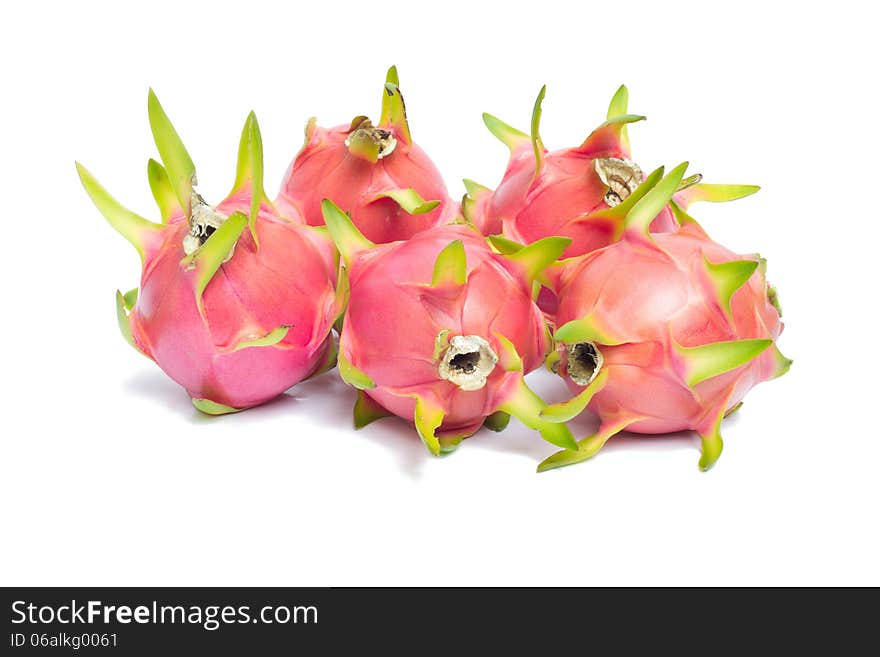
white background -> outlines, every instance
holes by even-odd
[[[868,3],[729,3],[727,10],[696,2],[554,3],[313,3],[190,3],[153,1],[149,3],[15,3],[4,10],[0,48],[4,244],[0,264],[2,287],[2,454],[0,458],[0,583],[10,585],[721,584],[880,584],[878,512],[880,447],[877,425],[878,154],[877,15]],[[761,252],[782,298],[787,328],[779,345],[796,362],[788,376],[754,389],[739,414],[724,425],[725,451],[714,470],[701,474],[695,436],[615,439],[594,461],[537,476],[534,465],[555,450],[516,422],[503,434],[481,432],[448,458],[432,459],[407,424],[389,418],[357,433],[349,428],[354,393],[329,374],[260,409],[214,420],[198,415],[185,393],[119,338],[112,294],[139,284],[135,252],[103,221],[78,184],[73,159],[82,160],[116,196],[141,213],[156,217],[146,180],[146,158],[155,155],[146,117],[146,88],[154,87],[197,163],[202,192],[216,203],[231,186],[238,135],[248,110],[256,109],[265,140],[267,189],[275,190],[312,114],[331,126],[365,113],[377,117],[385,69],[398,64],[414,137],[438,163],[456,197],[464,176],[495,186],[503,173],[507,152],[481,125],[485,110],[525,130],[539,85],[549,84],[541,133],[550,149],[574,145],[602,120],[610,96],[622,81],[631,89],[630,109],[650,119],[629,129],[636,159],[645,170],[687,159],[711,181],[762,184],[759,195],[729,206],[698,207],[694,212],[715,238],[741,253]],[[565,396],[560,382],[538,375],[531,382],[550,399]],[[585,434],[591,422],[578,419],[572,427]]]

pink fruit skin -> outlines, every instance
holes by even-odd
[[[769,300],[767,284],[760,266],[731,297],[731,322],[718,301],[713,283],[705,272],[704,258],[714,264],[740,260],[757,260],[756,256],[739,256],[706,237],[696,225],[686,225],[679,232],[653,235],[653,242],[626,239],[565,265],[558,283],[558,325],[590,316],[602,333],[623,344],[611,346],[598,343],[609,379],[603,388],[593,396],[588,408],[608,423],[633,415],[644,418],[625,427],[629,432],[660,433],[691,429],[706,434],[721,412],[735,406],[754,385],[782,374],[774,345],[744,365],[689,387],[672,340],[687,348],[721,341],[751,339],[777,339],[783,328],[779,314]],[[584,388],[565,376],[572,393],[582,392]],[[560,373],[567,374],[566,356],[562,353]]]
[[[439,376],[433,347],[439,332],[449,330],[451,335],[476,335],[486,339],[497,355],[503,351],[496,334],[501,334],[512,342],[523,361],[524,373],[539,367],[550,346],[540,311],[531,300],[530,286],[514,264],[489,249],[480,233],[464,225],[449,225],[426,230],[407,241],[383,245],[358,257],[350,269],[351,296],[340,341],[341,354],[378,385],[364,392],[393,414],[411,421],[415,410],[415,394],[440,402],[446,415],[437,435],[469,435],[475,432],[521,379],[522,373],[506,371],[497,364],[482,390],[464,391]],[[466,252],[468,279],[464,287],[429,288],[437,255],[454,240],[461,240]]]
[[[535,176],[535,157],[530,143],[522,145],[512,156],[504,177],[486,207],[485,229],[491,234],[501,232],[510,239],[526,244],[548,236],[562,236],[571,238],[572,242],[563,257],[573,257],[585,254],[606,246],[615,240],[615,225],[607,220],[585,219],[592,214],[609,207],[604,200],[607,189],[594,169],[594,159],[611,157],[628,159],[631,155],[616,133],[601,128],[590,136],[582,146],[546,153],[539,171]],[[676,229],[677,225],[670,210],[666,207],[651,224],[651,232],[668,232]]]
[[[307,142],[290,166],[284,177],[276,205],[282,213],[301,214],[310,226],[324,225],[320,202],[327,197],[351,215],[353,222],[366,237],[376,243],[405,240],[430,227],[451,222],[458,214],[457,204],[450,199],[440,173],[422,149],[414,143],[408,143],[399,134],[397,146],[391,154],[373,163],[350,153],[345,141],[350,131],[350,125],[341,125],[330,129],[314,126],[309,131]],[[429,212],[413,215],[406,213],[393,199],[376,197],[387,190],[414,188],[425,201],[439,200],[440,204]]]
[[[335,251],[331,241],[305,226],[279,217],[268,204],[262,205],[256,225],[261,247],[257,250],[247,227],[237,242],[233,257],[218,269],[203,293],[204,317],[199,313],[194,292],[194,272],[182,269],[180,262],[185,257],[182,242],[190,226],[181,214],[171,218],[156,242],[148,246],[138,299],[129,317],[133,338],[142,351],[155,361],[167,375],[186,389],[192,398],[206,399],[241,410],[272,399],[316,371],[332,346],[329,335],[335,316]],[[275,345],[231,351],[242,342],[261,337],[282,326],[290,327],[284,339]],[[249,213],[250,195],[238,195],[224,200],[216,209],[227,216],[236,211]]]

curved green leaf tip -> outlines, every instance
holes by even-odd
[[[747,363],[765,351],[774,342],[769,339],[748,339],[742,340],[722,341],[695,347],[683,347],[676,344],[676,349],[685,365],[685,380],[689,386],[694,386],[708,379],[732,370]]]
[[[575,449],[568,449],[555,453],[540,463],[537,468],[538,473],[545,471],[586,461],[596,455],[609,439],[621,432],[628,426],[642,418],[635,417],[627,417],[618,420],[603,422],[599,429],[596,433],[578,441]]]
[[[731,300],[735,292],[746,283],[757,268],[759,264],[757,260],[738,260],[714,264],[704,257],[704,262],[707,274],[716,290],[718,302],[728,318],[731,318]]]
[[[390,416],[391,414],[362,390],[358,390],[357,397],[353,411],[353,415],[354,425],[356,429],[360,429],[381,418]]]
[[[195,294],[197,305],[201,310],[203,293],[214,276],[235,246],[241,234],[248,223],[247,217],[242,212],[235,212],[224,221],[196,251],[182,260],[181,264],[185,270],[195,269]]]
[[[721,454],[723,449],[723,441],[717,426],[713,431],[705,435],[701,435],[701,456],[699,462],[700,469],[705,472],[712,468],[717,461]]]
[[[75,162],[76,168],[82,185],[94,204],[112,227],[124,237],[137,251],[143,264],[146,257],[146,251],[151,242],[155,239],[162,227],[129,210],[120,204],[94,177],[81,163]]]
[[[688,166],[688,162],[683,162],[673,169],[637,202],[628,213],[625,221],[626,229],[634,231],[641,235],[648,236],[650,226],[654,219],[666,205],[670,202],[680,183]]]
[[[416,215],[423,214],[431,211],[441,204],[439,200],[425,201],[414,188],[402,188],[400,189],[392,189],[380,193],[373,199],[389,198],[398,204],[403,210],[409,214]]]
[[[577,444],[566,424],[549,422],[541,417],[541,413],[548,405],[526,385],[524,380],[520,378],[517,387],[513,389],[510,396],[498,409],[507,413],[521,421],[525,426],[538,431],[543,439],[550,443],[567,450],[577,450]]]
[[[209,415],[216,416],[240,412],[240,411],[245,409],[236,408],[218,403],[205,398],[192,398],[191,400],[194,407],[203,413]]]
[[[256,223],[261,203],[266,197],[264,189],[264,165],[263,144],[261,134],[255,113],[251,111],[248,116],[242,131],[239,146],[235,181],[232,192],[241,192],[249,183],[251,188],[251,198],[248,222],[249,229],[256,245],[259,246],[256,228]]]
[[[607,369],[603,369],[584,389],[584,390],[569,401],[555,404],[546,407],[541,413],[541,417],[551,422],[567,422],[581,414],[585,409],[595,394],[602,390],[607,382],[609,374]]]
[[[159,209],[163,224],[167,223],[171,216],[178,212],[182,212],[174,190],[168,177],[167,173],[162,165],[151,157],[148,162],[148,179],[153,197]]]
[[[141,354],[146,355],[135,342],[132,331],[128,313],[134,305],[134,301],[129,306],[129,301],[133,295],[136,301],[137,292],[137,288],[123,295],[120,291],[116,291],[116,310],[118,326],[123,337],[129,345]]]
[[[559,259],[572,240],[566,237],[559,237],[553,236],[540,239],[506,256],[508,260],[517,263],[522,269],[529,283],[540,277],[547,268]]]
[[[386,76],[386,84],[390,83],[395,85],[399,87],[399,77],[396,65],[392,65],[388,70]]]
[[[354,366],[344,355],[340,347],[337,363],[340,375],[343,381],[356,388],[362,390],[375,388],[376,384],[369,376]]]
[[[610,119],[627,114],[629,96],[627,87],[625,85],[621,85],[614,94],[609,104],[608,110],[606,115],[606,119]]]
[[[445,414],[442,408],[438,404],[430,402],[419,396],[416,396],[416,402],[414,414],[414,423],[418,433],[423,442],[431,453],[436,456],[439,456],[441,452],[441,447],[438,439],[436,435],[436,430],[442,423]]]
[[[345,212],[329,199],[323,199],[322,204],[322,212],[325,223],[336,246],[346,264],[350,265],[353,260],[360,252],[374,248],[375,244],[366,238],[357,228]]]
[[[124,294],[123,297],[124,304],[127,311],[131,311],[136,303],[138,296],[138,288],[133,288]]]
[[[530,127],[530,134],[535,160],[535,177],[539,173],[543,160],[544,152],[545,148],[539,133],[540,123],[542,112],[542,103],[546,93],[546,84],[541,89],[534,104]]]
[[[530,136],[514,128],[508,124],[487,112],[482,114],[483,121],[490,132],[509,149],[512,155],[525,145],[531,143]]]
[[[267,334],[261,337],[241,342],[232,349],[233,352],[248,348],[273,346],[281,342],[286,336],[292,326],[284,325],[273,330]]]
[[[710,202],[714,203],[734,201],[754,194],[760,190],[760,186],[754,185],[720,184],[700,183],[686,187],[677,197],[685,209],[691,204],[697,202]]]
[[[467,267],[466,254],[462,240],[454,240],[441,250],[435,262],[432,277],[431,288],[438,288],[448,286],[460,286],[465,284],[467,280]]]
[[[191,214],[192,187],[195,174],[195,166],[178,134],[151,88],[148,93],[148,110],[149,120],[154,140],[181,208],[183,208],[187,217]]]
[[[400,89],[399,77],[396,66],[391,66],[387,72],[384,87],[379,125],[385,127],[394,127],[397,138],[410,145],[412,140],[407,118],[405,104]]]
[[[510,414],[502,411],[498,411],[491,414],[485,418],[483,426],[492,431],[499,432],[503,430],[508,426],[510,419]]]
[[[508,372],[523,372],[523,362],[514,345],[507,337],[500,333],[495,332],[494,336],[497,342],[499,363],[504,370]]]

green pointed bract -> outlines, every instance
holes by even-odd
[[[148,113],[153,137],[180,207],[184,209],[185,214],[188,218],[191,213],[192,187],[195,174],[195,167],[179,136],[151,88],[148,95]]]
[[[424,444],[433,455],[439,456],[441,452],[440,444],[436,434],[437,428],[442,424],[444,413],[442,407],[438,404],[427,400],[417,395],[414,416],[414,423],[418,433]]]
[[[700,183],[689,186],[677,195],[678,202],[686,209],[690,204],[701,201],[712,202],[726,202],[740,199],[758,192],[761,187],[754,185],[716,184]]]
[[[724,449],[724,442],[721,438],[721,417],[708,432],[700,434],[700,470],[705,472],[712,467],[721,455],[721,450]]]
[[[677,223],[683,227],[690,226],[707,236],[705,232],[696,220],[690,215],[677,203],[674,200],[670,202],[669,206]]]
[[[706,380],[737,368],[747,363],[765,351],[774,342],[769,339],[747,339],[717,342],[695,347],[685,347],[675,344],[675,348],[684,364],[686,384],[693,386]]]
[[[404,188],[399,189],[388,190],[376,195],[373,200],[377,200],[383,198],[389,198],[396,202],[403,210],[409,214],[416,215],[423,214],[431,211],[441,204],[439,200],[425,201],[414,188]]]
[[[466,436],[464,435],[443,435],[438,437],[438,441],[441,454],[449,454],[455,451]]]
[[[112,227],[134,246],[141,258],[142,264],[145,260],[148,248],[159,240],[163,226],[152,222],[129,210],[123,206],[107,192],[85,167],[77,162],[76,167],[82,184],[92,201]]]
[[[264,162],[262,138],[258,123],[254,112],[250,112],[247,118],[241,134],[238,152],[236,175],[232,193],[238,193],[249,187],[251,194],[251,203],[248,221],[248,226],[255,243],[259,246],[256,228],[256,223],[261,203],[266,197],[263,185],[264,175]]]
[[[375,244],[370,241],[357,229],[347,214],[329,199],[323,199],[322,204],[322,212],[325,223],[336,246],[346,264],[350,265],[356,256],[361,252],[374,248]]]
[[[268,333],[264,336],[239,343],[232,349],[233,352],[248,348],[273,346],[279,343],[285,338],[291,327],[285,325],[277,328]]]
[[[535,176],[537,176],[543,163],[545,147],[541,139],[539,131],[542,112],[542,103],[546,93],[546,85],[543,85],[536,99],[533,110],[530,127],[530,135],[535,161]]]
[[[386,74],[386,78],[385,82],[399,86],[399,77],[396,65],[392,65],[388,70]]]
[[[127,311],[131,311],[136,303],[137,301],[139,289],[137,288],[133,288],[124,294],[123,297],[124,304]]]
[[[236,413],[245,409],[240,409],[225,405],[203,398],[192,398],[192,402],[196,409],[206,414],[215,416]]]
[[[644,115],[625,114],[611,117],[590,133],[577,150],[595,155],[608,151],[609,147],[607,143],[610,138],[616,138],[625,154],[629,154],[629,146],[626,125],[647,119]]]
[[[576,464],[587,460],[595,456],[607,442],[611,438],[625,429],[630,425],[642,418],[628,416],[624,418],[603,422],[598,431],[594,434],[578,441],[576,449],[572,450],[563,450],[552,455],[540,463],[537,468],[537,472],[542,472],[560,467]]]
[[[622,344],[626,341],[617,339],[610,335],[598,325],[592,316],[588,315],[580,320],[572,320],[557,329],[554,335],[555,342],[572,345],[584,342],[592,342],[604,345],[611,346]]]
[[[205,290],[215,274],[234,248],[240,236],[248,222],[247,218],[242,212],[235,212],[226,219],[195,252],[183,259],[180,263],[185,270],[195,270],[195,295],[198,308],[202,310],[202,298]]]
[[[625,85],[621,85],[616,91],[609,104],[608,110],[606,115],[606,119],[611,119],[615,117],[627,114],[629,96],[627,87]]]
[[[338,367],[341,378],[350,385],[360,390],[376,388],[376,384],[371,378],[362,371],[355,367],[345,356],[340,345],[338,357]]]
[[[500,141],[507,146],[512,156],[531,143],[530,136],[514,128],[491,114],[485,113],[482,115],[484,123],[491,133]]]
[[[151,158],[148,162],[148,179],[152,194],[159,209],[163,224],[167,223],[170,217],[177,213],[182,211],[176,195],[164,167],[158,162]]]
[[[621,85],[615,93],[610,102],[606,116],[606,119],[611,119],[618,116],[622,116],[627,114],[628,106],[628,90],[625,85]],[[629,153],[630,147],[628,132],[625,126],[621,129],[620,136],[621,144],[625,152]]]
[[[432,356],[434,362],[439,362],[443,354],[450,345],[450,339],[449,335],[452,331],[449,329],[444,329],[440,331],[436,337]]]
[[[121,333],[124,339],[138,352],[145,355],[144,353],[134,340],[132,332],[128,313],[132,307],[127,304],[126,297],[121,292],[117,290],[116,295],[116,308],[118,324]]]
[[[567,422],[581,414],[584,411],[595,394],[602,390],[607,382],[609,374],[607,369],[603,369],[584,389],[583,391],[569,401],[550,405],[541,412],[541,417],[552,422]]]
[[[526,385],[524,380],[520,379],[517,386],[509,398],[497,409],[515,417],[528,427],[538,431],[544,440],[559,447],[572,450],[576,449],[577,444],[570,431],[565,424],[549,422],[541,417],[541,412],[548,406]]]
[[[782,376],[788,372],[794,361],[784,356],[774,343],[773,350],[773,354],[774,370],[771,378],[774,379]]]
[[[597,218],[605,218],[614,222],[618,227],[617,233],[614,237],[616,240],[622,234],[626,220],[627,215],[640,200],[657,185],[663,177],[664,171],[664,167],[661,166],[649,174],[643,182],[621,203],[613,207],[607,208],[585,216],[583,220],[588,221]]]
[[[490,235],[487,238],[490,243],[497,251],[503,255],[510,255],[515,253],[524,248],[524,245],[507,238],[502,235]]]
[[[383,94],[381,114],[379,126],[384,127],[394,127],[397,138],[407,144],[412,142],[406,114],[405,104],[399,88],[399,80],[396,67],[392,65],[387,74]]]
[[[517,263],[521,267],[528,281],[531,282],[539,278],[544,271],[557,260],[571,243],[571,239],[566,237],[546,237],[521,248],[514,253],[506,256],[510,261]]]
[[[768,284],[767,287],[767,294],[768,302],[772,305],[781,318],[782,314],[782,309],[781,304],[779,300],[779,296],[775,286]]]
[[[731,309],[731,299],[735,292],[746,283],[757,268],[759,263],[755,260],[738,260],[715,264],[704,258],[705,267],[709,278],[712,282],[718,296],[718,302],[728,318],[732,320]]]
[[[636,202],[626,215],[625,229],[641,236],[648,236],[650,226],[654,219],[670,202],[682,179],[689,163],[685,162],[680,164],[671,171]]]
[[[353,415],[354,425],[356,429],[360,429],[368,425],[377,420],[392,415],[387,410],[370,397],[362,390],[358,390],[357,397],[353,411]]]
[[[492,190],[470,179],[463,179],[463,183],[467,194],[470,198],[475,199],[482,194],[491,192]]]
[[[510,372],[518,371],[519,372],[523,371],[523,362],[516,349],[514,344],[505,336],[499,333],[495,333],[494,336],[498,343],[499,351],[498,355],[499,363],[504,370]]]
[[[492,431],[496,432],[500,432],[508,426],[510,419],[510,414],[502,411],[498,411],[486,417],[484,421],[483,426]]]
[[[348,149],[351,154],[364,160],[372,164],[378,163],[380,153],[382,148],[378,142],[371,138],[369,134],[364,131],[356,130],[349,134],[347,141]]]
[[[338,268],[337,279],[335,301],[336,320],[341,321],[347,308],[350,298],[350,286],[348,272],[345,267],[341,266]]]
[[[460,286],[465,284],[467,280],[467,267],[466,254],[462,240],[454,240],[439,253],[435,262],[432,276],[431,287],[436,288],[451,286]]]

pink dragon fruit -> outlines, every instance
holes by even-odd
[[[333,365],[336,352],[330,332],[344,301],[335,294],[337,255],[330,239],[315,229],[280,216],[266,198],[263,188],[262,141],[255,116],[251,113],[242,132],[237,171],[232,193],[216,207],[210,207],[194,189],[195,168],[179,137],[151,90],[148,105],[151,128],[164,165],[150,159],[148,170],[150,183],[164,222],[157,225],[122,207],[79,162],[76,167],[86,191],[110,224],[138,250],[143,266],[140,289],[116,295],[120,330],[133,347],[156,362],[164,372],[188,391],[196,408],[211,415],[233,412],[268,401],[306,377]]]
[[[337,205],[324,201],[324,219],[346,264],[351,293],[340,339],[339,372],[345,381],[360,390],[355,410],[355,425],[359,427],[390,413],[414,422],[421,439],[434,455],[450,451],[484,424],[495,431],[503,428],[512,414],[556,446],[575,449],[574,438],[564,425],[540,419],[539,414],[546,406],[524,383],[524,374],[540,366],[550,347],[549,336],[539,310],[532,301],[532,279],[562,253],[569,240],[548,237],[507,258],[492,251],[478,232],[468,225],[439,226],[422,232],[408,240],[376,246],[364,237]]]
[[[566,261],[551,270],[550,281],[559,298],[557,340],[558,348],[552,364],[578,396],[544,410],[543,417],[564,423],[587,407],[601,418],[599,432],[579,441],[578,451],[561,451],[542,462],[539,471],[583,461],[594,455],[610,437],[623,430],[641,433],[660,433],[694,429],[702,439],[701,469],[709,469],[721,453],[720,420],[739,406],[744,395],[757,383],[783,375],[791,364],[774,345],[782,329],[775,291],[766,284],[763,261],[758,257],[741,257],[709,239],[693,219],[673,204],[681,229],[673,233],[649,234],[650,223],[678,189],[687,164],[681,165],[647,190],[640,189],[641,199],[626,213],[622,240],[588,255]]]
[[[328,197],[349,212],[356,226],[373,242],[382,243],[407,239],[424,229],[453,220],[458,214],[457,204],[450,199],[439,171],[421,148],[412,141],[395,66],[390,68],[383,91],[382,110],[378,126],[374,126],[366,116],[356,116],[351,123],[328,129],[317,126],[314,118],[309,121],[306,130],[306,143],[290,166],[284,178],[276,205],[282,210],[298,211],[312,226],[323,225],[321,201]]]
[[[627,113],[628,90],[622,85],[611,100],[606,121],[592,132],[580,146],[548,153],[539,135],[541,109],[546,87],[541,89],[534,106],[530,135],[520,132],[489,114],[482,115],[489,130],[510,149],[510,159],[502,181],[494,192],[469,180],[464,181],[468,192],[461,206],[466,218],[489,234],[503,233],[509,239],[526,244],[551,235],[567,236],[573,240],[564,256],[569,257],[585,254],[608,245],[619,238],[623,228],[619,220],[620,214],[609,211],[632,195],[643,181],[642,169],[631,159],[626,126],[646,117]],[[697,200],[718,201],[733,200],[756,192],[759,187],[747,185],[710,185],[700,183],[701,177],[698,173],[683,181],[674,198],[680,209],[686,210],[689,204]],[[672,207],[661,208],[651,225],[651,232],[669,232],[677,228]]]

